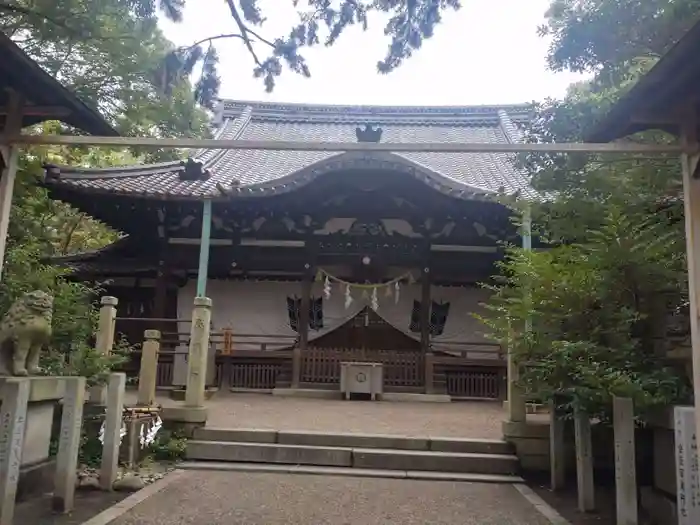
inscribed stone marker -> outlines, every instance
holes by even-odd
[[[105,425],[102,460],[100,474],[100,485],[105,490],[111,490],[117,475],[120,444],[121,441],[120,434],[122,426],[125,384],[126,384],[126,375],[123,373],[110,373],[107,394],[107,406],[105,418]]]
[[[674,420],[676,455],[677,503],[678,525],[697,525],[700,521],[700,487],[698,467],[698,456],[695,420],[695,412],[693,407],[677,406],[674,410]]]
[[[617,525],[638,525],[638,512],[636,470],[635,439],[634,405],[632,399],[628,398],[613,397],[613,417],[615,452],[616,493],[616,503]]]
[[[142,349],[139,377],[137,405],[150,406],[155,404],[155,399],[157,378],[158,356],[160,345],[161,332],[157,330],[146,330],[144,334],[144,343]]]
[[[63,404],[59,443],[54,481],[54,492],[52,502],[53,510],[62,513],[70,512],[74,506],[77,462],[80,445],[83,413],[83,407],[85,399],[86,381],[85,377],[70,377],[65,379],[65,393]]]
[[[563,488],[566,480],[565,453],[565,422],[558,406],[560,401],[556,398],[550,402],[550,486],[551,490],[559,490]]]
[[[209,348],[209,344],[212,300],[205,297],[195,297],[194,302],[193,315],[190,339],[188,373],[185,400],[185,407],[203,407],[205,400],[206,376]]]
[[[29,379],[9,378],[5,383],[2,393],[2,406],[0,410],[0,525],[11,525],[13,520],[15,503],[22,453],[27,414],[27,409],[30,393],[30,383]]]
[[[574,415],[574,421],[577,477],[578,505],[580,512],[588,512],[594,510],[595,506],[595,495],[593,471],[592,445],[591,428],[590,420],[588,414],[575,408]]]

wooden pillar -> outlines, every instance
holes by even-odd
[[[166,315],[166,311],[168,279],[166,262],[164,260],[160,260],[158,264],[158,268],[156,276],[154,302],[153,317],[163,319]]]
[[[513,352],[512,345],[509,344],[507,359],[507,372],[508,384],[507,388],[508,406],[508,419],[512,422],[526,422],[526,400],[522,390],[518,384],[520,376],[520,367]],[[531,217],[529,208],[523,213],[522,230],[522,248],[527,251],[532,250],[531,237]],[[528,318],[525,322],[525,329],[527,333],[531,330],[531,322]],[[529,295],[526,289],[525,293]]]
[[[208,276],[208,270],[210,250],[211,229],[212,215],[212,201],[208,199],[203,202],[202,219],[200,242],[200,248],[198,272],[197,285],[197,297],[206,297],[206,288]]]
[[[0,181],[0,278],[1,280],[5,256],[14,185],[18,166],[19,150],[17,146],[1,144],[0,149],[0,157],[2,169]],[[22,110],[24,103],[23,97],[14,91],[10,91],[4,134],[9,136],[21,133],[22,123]]]
[[[434,394],[434,371],[432,350],[430,344],[430,320],[431,298],[431,289],[430,268],[427,266],[423,268],[421,275],[421,308],[420,312],[421,328],[421,347],[424,358],[425,394]]]
[[[693,104],[685,113],[686,118],[681,127],[681,142],[687,152],[681,155],[683,178],[686,245],[688,274],[689,302],[692,352],[693,380],[696,420],[696,435],[700,436],[700,380],[700,336],[698,318],[700,307],[698,303],[700,299],[700,181],[698,169],[700,159],[698,133],[697,107]]]
[[[301,377],[302,356],[308,348],[308,339],[310,316],[310,301],[312,281],[312,270],[311,265],[307,263],[305,266],[305,270],[301,285],[301,298],[298,329],[299,331],[299,344],[295,346],[293,356],[293,367],[292,388],[299,388]]]

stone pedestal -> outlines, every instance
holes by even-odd
[[[17,492],[17,497],[19,501],[30,495],[43,493],[51,490],[53,482],[54,461],[49,459],[49,449],[55,409],[59,400],[63,398],[65,389],[64,378],[60,377],[30,377],[30,393],[27,408],[26,421],[20,465],[20,475]],[[8,377],[0,377],[0,392],[1,392]]]
[[[515,446],[517,455],[524,470],[531,471],[547,472],[550,468],[550,449],[549,424],[540,422],[519,422],[503,421],[502,426],[503,436],[505,440],[511,443]]]

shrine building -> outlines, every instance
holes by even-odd
[[[210,385],[228,389],[338,388],[340,361],[374,361],[383,363],[385,391],[443,394],[458,398],[504,398],[505,364],[503,350],[485,337],[485,327],[474,317],[489,294],[480,284],[497,274],[505,243],[523,243],[511,210],[497,201],[500,195],[528,194],[528,177],[507,153],[405,153],[243,150],[198,150],[188,160],[102,169],[47,166],[44,183],[53,198],[64,201],[121,232],[122,238],[101,250],[58,258],[57,262],[71,267],[75,279],[97,283],[119,300],[116,329],[134,343],[142,342],[143,330],[157,328],[163,332],[158,377],[160,387],[183,386],[194,296],[207,296],[213,301],[210,352]],[[266,103],[226,100],[221,102],[215,118],[216,138],[230,140],[439,143],[514,143],[522,140],[521,128],[530,116],[530,106],[418,107],[349,106]]]

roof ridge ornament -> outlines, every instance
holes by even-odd
[[[358,127],[356,129],[356,136],[358,142],[368,142],[379,143],[381,139],[383,129],[379,127],[374,127],[374,125],[370,123],[365,123],[364,128]]]
[[[179,175],[180,179],[184,181],[189,181],[206,180],[210,178],[211,174],[209,170],[204,168],[204,163],[189,156],[186,160],[180,162],[180,166],[185,169],[180,170]]]

